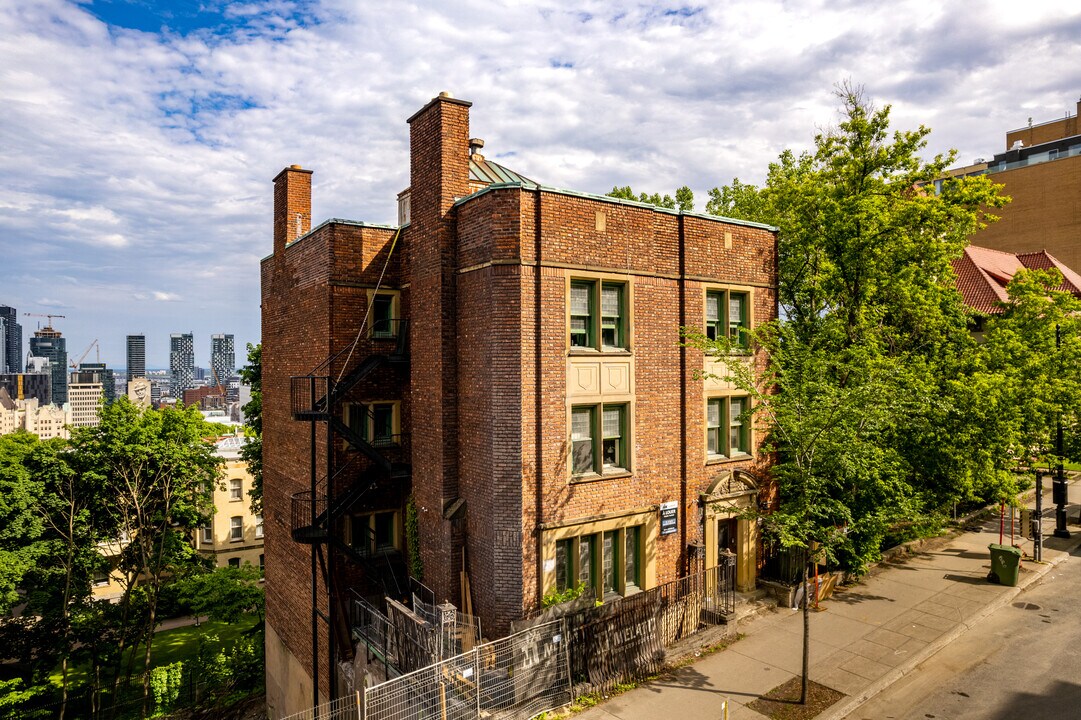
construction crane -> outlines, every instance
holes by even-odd
[[[32,313],[28,312],[23,314],[27,316],[40,317],[48,317],[48,323],[47,327],[52,328],[52,318],[65,318],[65,315]]]
[[[224,398],[226,394],[226,389],[213,366],[211,364],[211,371],[219,392],[218,394]]]
[[[98,345],[98,339],[94,339],[77,361],[72,361],[70,364],[72,369],[77,369],[82,363],[85,358],[89,353],[91,349],[98,347],[98,353],[96,356],[99,363],[100,361],[100,348]]]

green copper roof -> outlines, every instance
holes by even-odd
[[[507,168],[481,156],[474,155],[469,158],[469,177],[470,181],[493,184],[514,183],[529,188],[536,187],[537,183]]]

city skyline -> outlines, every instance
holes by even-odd
[[[101,362],[112,370],[129,372],[129,357],[132,350],[130,339],[139,337],[144,339],[144,343],[136,352],[136,358],[142,357],[142,369],[146,372],[170,371],[170,349],[174,332],[161,332],[162,342],[161,361],[150,362],[154,334],[142,333],[127,333],[110,355],[100,348],[108,344],[103,338],[92,339],[82,346],[75,342],[62,324],[63,320],[53,320],[51,324],[47,322],[21,323],[22,339],[21,370],[25,370],[25,357],[30,350],[30,341],[36,333],[50,327],[61,335],[67,355],[67,371],[75,371],[70,363],[76,361],[85,353],[84,363]],[[206,337],[204,352],[200,353],[199,334],[193,334],[194,367],[208,372],[213,365],[212,346],[214,336],[234,339],[234,333],[211,332]],[[240,342],[239,358],[235,358],[232,367],[234,373],[240,368],[247,364],[247,342],[255,343],[259,340]],[[12,307],[18,312],[17,317],[26,317],[18,307]],[[86,336],[85,332],[78,337]],[[95,342],[98,346],[95,353]]]
[[[147,367],[168,367],[168,334],[194,331],[199,362],[208,365],[206,337],[225,330],[235,335],[242,366],[245,343],[259,341],[259,260],[271,252],[270,180],[294,162],[314,171],[314,216],[394,223],[397,193],[407,186],[408,127],[400,120],[442,90],[487,108],[474,129],[490,158],[549,186],[600,193],[628,184],[637,191],[668,193],[687,183],[703,208],[708,190],[736,179],[757,184],[783,149],[807,150],[817,130],[837,122],[835,84],[860,83],[878,105],[891,104],[894,129],[933,128],[925,156],[957,148],[960,164],[1004,150],[1002,130],[1059,118],[1073,109],[1081,90],[1081,70],[1072,61],[1081,45],[1081,8],[1059,1],[1022,8],[1014,3],[990,2],[977,14],[965,3],[822,4],[808,0],[770,4],[736,1],[716,7],[658,3],[619,7],[600,2],[497,5],[407,2],[390,5],[317,0],[261,4],[185,4],[44,0],[0,7],[0,94],[7,110],[0,124],[0,227],[6,236],[2,303],[32,313],[66,315],[55,323],[75,355],[98,339],[102,359],[117,367],[125,361],[125,336],[161,327],[147,338]],[[24,343],[37,324],[22,316]]]

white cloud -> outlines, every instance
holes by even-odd
[[[1073,111],[1080,83],[1081,9],[1061,1],[1023,7],[997,0],[974,13],[968,3],[856,3],[849,0],[739,0],[688,8],[677,4],[616,5],[598,0],[546,3],[327,0],[315,6],[279,1],[230,5],[223,27],[190,32],[147,32],[108,26],[92,15],[93,6],[56,0],[0,6],[0,171],[0,222],[8,266],[1,301],[18,307],[44,295],[71,306],[66,333],[100,338],[104,358],[122,363],[125,333],[147,331],[150,355],[160,365],[172,331],[235,332],[239,343],[258,339],[258,260],[270,251],[271,177],[292,162],[314,169],[314,216],[393,221],[395,194],[408,184],[408,116],[442,89],[473,101],[471,133],[487,140],[486,154],[541,182],[597,193],[625,183],[652,193],[690,184],[703,204],[707,189],[734,178],[757,183],[782,148],[808,148],[816,129],[835,121],[832,84],[851,77],[881,104],[891,103],[896,127],[932,126],[931,153],[957,147],[964,161],[1000,150],[1006,129]],[[149,287],[181,288],[189,302],[151,302],[181,295]],[[79,279],[57,286],[43,269]]]

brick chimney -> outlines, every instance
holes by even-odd
[[[274,210],[273,253],[278,254],[298,238],[311,230],[311,180],[312,170],[306,170],[297,165],[293,165],[282,170],[274,179]]]
[[[458,441],[456,287],[456,213],[451,210],[456,198],[469,194],[469,103],[441,93],[410,118],[410,226],[408,231],[410,300],[411,393],[424,399],[424,421],[413,423],[412,438],[413,490],[420,511],[421,553],[425,569],[425,579],[440,600],[457,598],[462,536],[446,513],[458,500]]]

